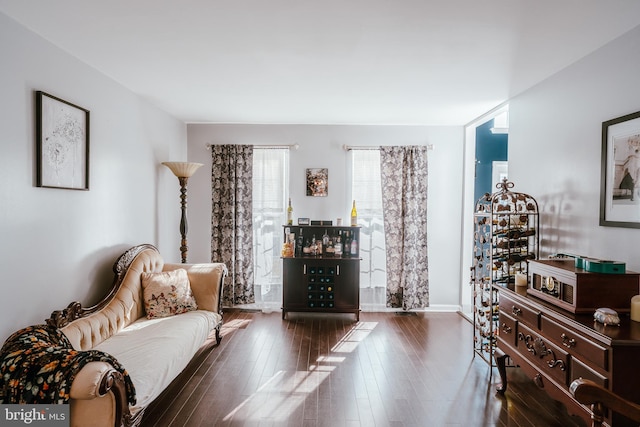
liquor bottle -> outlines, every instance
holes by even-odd
[[[342,241],[341,237],[342,231],[339,231],[339,235],[337,236],[336,241],[334,245],[334,255],[337,257],[341,257],[343,249],[342,248]]]
[[[345,238],[343,248],[343,257],[349,257],[351,253],[351,240],[349,231],[345,231]]]
[[[295,255],[295,234],[291,232],[288,236],[288,242],[286,243],[287,247],[287,256],[290,257],[294,257]]]
[[[353,202],[351,212],[351,226],[357,226],[357,213],[355,200],[353,200]]]
[[[303,256],[303,240],[302,231],[300,231],[300,233],[298,236],[295,253],[296,253],[296,256]]]
[[[291,200],[290,197],[288,201],[287,214],[287,225],[292,225],[293,223],[293,209],[291,204]]]
[[[355,233],[351,241],[350,253],[352,257],[356,257],[358,254],[358,244]]]
[[[325,254],[328,256],[333,256],[335,255],[335,251],[334,246],[333,239],[329,238],[327,246],[325,250]]]

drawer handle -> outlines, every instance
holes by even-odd
[[[533,380],[536,385],[537,386],[542,389],[543,388],[544,388],[543,378],[541,374],[539,373],[537,373],[534,378]]]
[[[562,342],[562,343],[565,347],[570,348],[575,347],[576,343],[576,340],[572,338],[571,339],[564,333],[563,332],[561,336]]]
[[[509,326],[505,324],[503,324],[502,328],[503,332],[508,333],[506,334],[510,334],[512,332],[512,328]]]
[[[512,309],[512,314],[516,316],[517,316],[521,315],[522,311],[522,310],[515,306],[513,306]]]

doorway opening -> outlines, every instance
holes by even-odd
[[[508,177],[508,104],[504,104],[482,116],[465,126],[464,169],[464,180],[462,228],[461,274],[460,305],[462,314],[471,319],[473,307],[473,292],[471,284],[471,275],[473,240],[473,216],[476,201],[486,193],[492,193],[496,191],[496,184]]]

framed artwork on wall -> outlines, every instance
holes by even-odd
[[[83,108],[41,91],[36,91],[36,140],[37,186],[42,187],[84,190],[89,190],[89,111]]]
[[[617,227],[640,228],[640,111],[607,121],[602,123],[602,154],[601,177],[600,225]]]
[[[306,169],[306,184],[307,190],[306,195],[316,197],[326,197],[328,194],[328,168],[312,168],[310,169]]]

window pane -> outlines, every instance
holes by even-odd
[[[282,300],[282,263],[280,259],[283,231],[282,227],[286,219],[286,204],[285,197],[288,192],[288,171],[289,149],[268,149],[254,148],[253,171],[253,206],[254,246],[255,295],[257,304],[278,308]]]
[[[379,308],[386,306],[386,263],[380,173],[380,157],[379,150],[352,150],[352,193],[356,201],[358,213],[358,224],[361,228],[360,233],[360,239],[361,271],[360,275],[361,303],[365,309]]]

